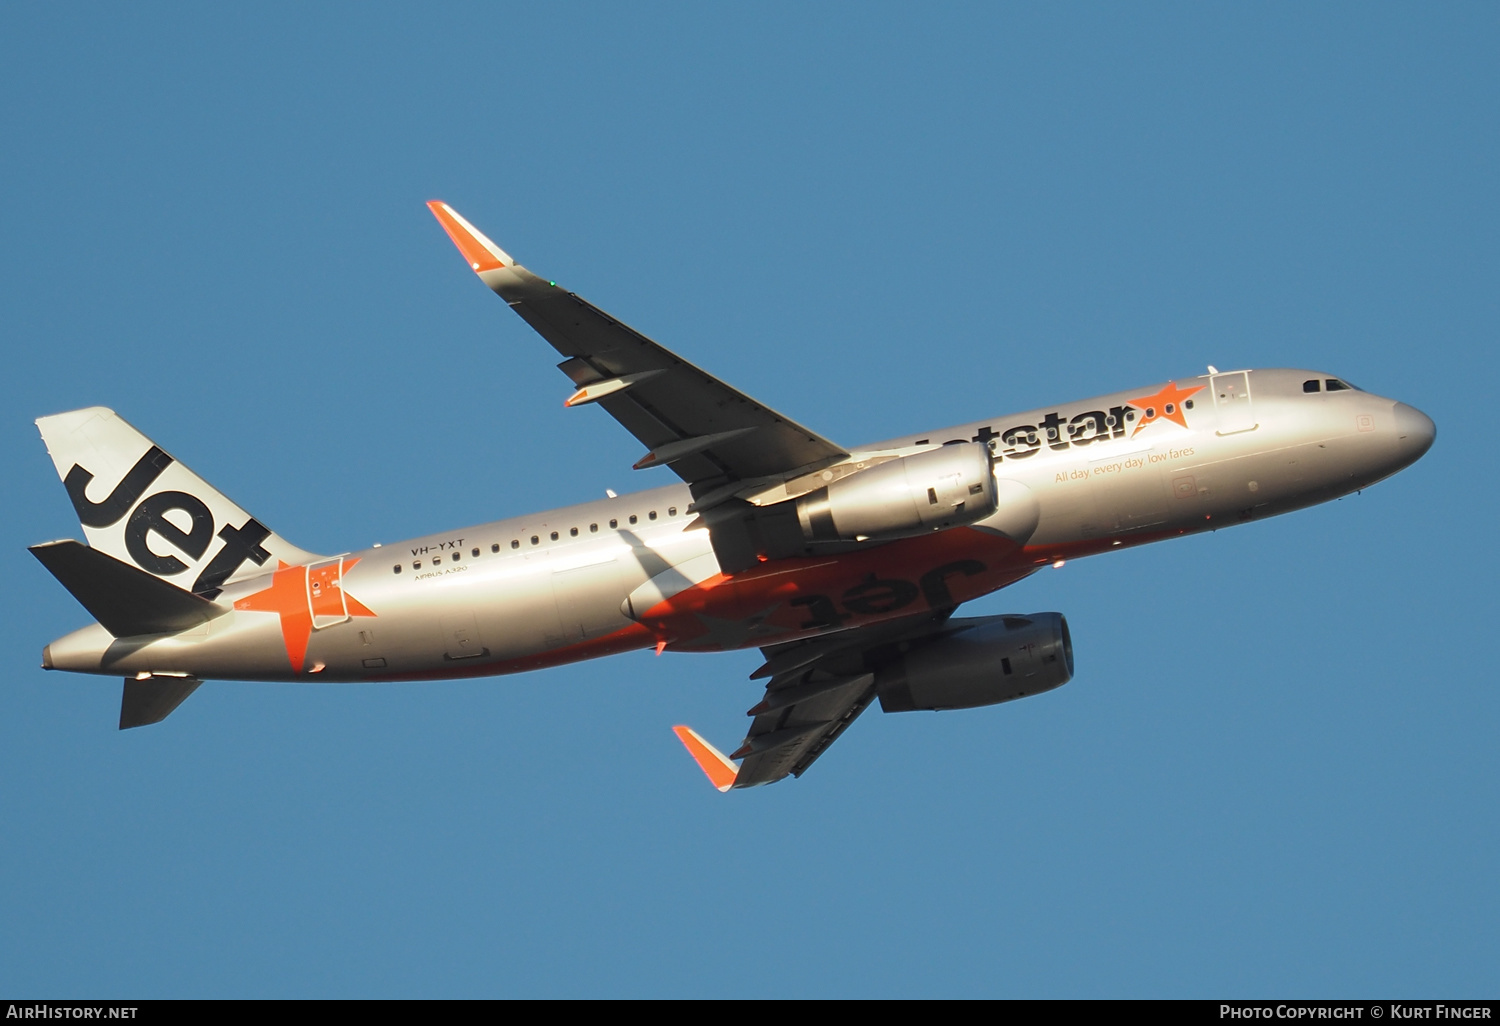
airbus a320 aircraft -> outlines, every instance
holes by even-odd
[[[206,678],[258,681],[408,681],[515,673],[640,648],[694,653],[760,647],[766,660],[751,676],[766,683],[743,743],[727,757],[686,726],[675,732],[720,791],[800,776],[876,698],[885,712],[972,708],[1032,695],[1067,683],[1075,666],[1067,623],[1059,612],[957,618],[956,607],[1061,561],[1276,515],[1359,490],[1411,464],[1433,444],[1434,422],[1409,405],[1367,393],[1326,372],[1287,369],[1222,371],[896,438],[855,449],[838,444],[769,409],[518,263],[444,203],[428,204],[473,271],[565,358],[559,365],[574,387],[565,406],[599,405],[645,446],[635,468],[669,467],[683,483],[331,556],[313,555],[277,535],[109,410],[95,406],[36,421],[88,539],[43,543],[30,549],[97,621],[44,648],[44,668],[125,676],[120,728],[162,721]]]

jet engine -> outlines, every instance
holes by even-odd
[[[889,461],[832,482],[796,500],[795,509],[803,535],[809,541],[825,542],[904,538],[958,525],[974,523],[994,513],[999,501],[988,448],[981,443],[961,442]]]
[[[875,683],[883,712],[968,708],[1000,703],[1055,688],[1071,680],[1074,665],[1070,635],[1065,618],[1057,612],[950,619],[943,637],[911,650],[877,671]]]

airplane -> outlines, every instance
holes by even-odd
[[[108,409],[94,406],[36,420],[87,539],[36,544],[29,549],[96,621],[45,646],[44,669],[124,676],[119,729],[161,722],[205,680],[340,682],[413,681],[511,674],[632,650],[703,652],[761,648],[765,661],[750,677],[765,684],[743,743],[727,756],[686,725],[673,730],[717,790],[741,789],[801,775],[874,700],[886,713],[981,707],[1049,691],[1073,678],[1073,645],[1060,612],[956,617],[957,607],[1063,561],[1244,523],[1334,499],[1387,478],[1420,458],[1435,441],[1434,421],[1408,404],[1366,392],[1327,372],[1286,368],[1220,371],[846,448],[743,394],[516,261],[444,202],[427,204],[474,273],[557,351],[572,388],[565,407],[600,406],[646,448],[634,468],[670,467],[678,484],[324,557],[279,536]]]

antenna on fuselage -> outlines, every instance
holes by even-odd
[[[1217,375],[1219,372],[1217,368],[1212,365],[1208,365],[1207,369],[1210,375]]]

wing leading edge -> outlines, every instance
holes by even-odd
[[[477,275],[566,359],[559,365],[576,387],[566,405],[599,404],[648,449],[635,468],[668,465],[690,486],[696,500],[742,481],[783,478],[815,470],[848,457],[846,450],[736,390],[570,292],[524,268],[443,202],[431,201],[428,206]]]

